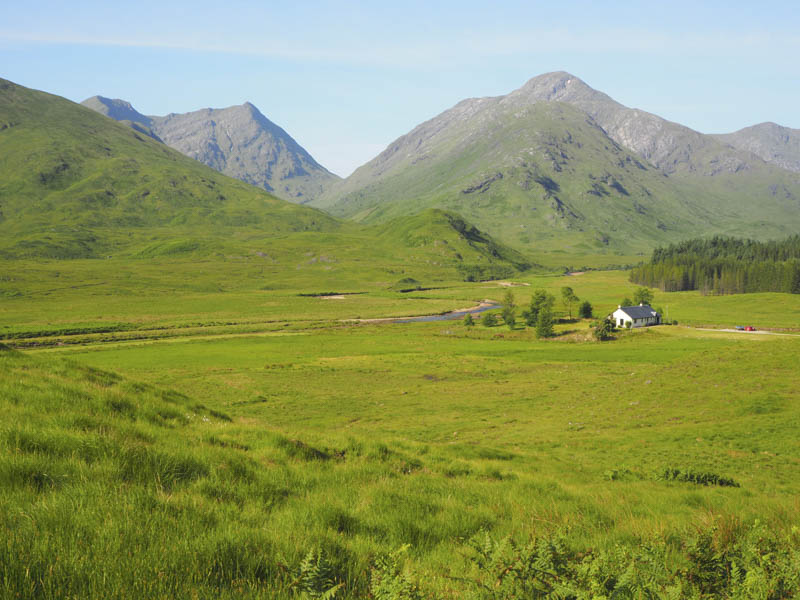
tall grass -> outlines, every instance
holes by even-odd
[[[81,361],[0,351],[0,530],[0,590],[8,597],[368,597],[515,597],[528,593],[619,594],[715,594],[722,597],[789,597],[797,560],[797,484],[796,401],[797,355],[792,338],[763,343],[640,332],[607,345],[536,340],[521,331],[496,340],[490,331],[448,333],[451,324],[340,328],[266,343],[259,338],[70,353]],[[546,556],[559,561],[560,589],[514,566],[524,558],[533,568]],[[741,487],[703,486],[690,477],[658,478],[666,470],[734,479]],[[481,563],[473,543],[487,535],[499,546],[492,563]],[[736,374],[743,363],[759,374],[742,390]],[[147,382],[88,365],[117,365]],[[726,571],[717,591],[707,591],[718,568]],[[648,565],[662,565],[645,578],[638,570]],[[179,392],[152,385],[169,381]]]

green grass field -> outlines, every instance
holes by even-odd
[[[433,314],[473,305],[483,299],[501,301],[507,288],[500,282],[469,283],[455,279],[453,274],[423,259],[417,263],[389,261],[353,262],[349,257],[340,263],[316,260],[317,254],[288,253],[273,262],[256,257],[168,260],[0,261],[1,340],[21,335],[36,340],[37,334],[102,331],[109,338],[148,335],[201,334],[205,328],[245,327],[252,331],[305,326],[310,322],[329,324],[335,320]],[[741,324],[774,329],[800,329],[800,304],[796,296],[771,293],[705,297],[696,292],[664,293],[654,290],[654,306],[663,308],[668,319],[695,326],[730,327]],[[590,300],[596,316],[610,314],[625,297],[631,297],[637,286],[628,282],[625,271],[591,271],[575,276],[525,274],[509,280],[518,305],[526,306],[534,289],[543,288],[560,298],[560,287],[571,286],[582,300]],[[404,292],[397,282],[412,275],[423,290]],[[341,294],[344,298],[324,298],[310,294]],[[61,336],[66,343],[75,336]]]
[[[563,322],[552,340],[536,340],[531,329],[465,327],[460,323],[355,323],[348,319],[436,313],[469,306],[482,299],[501,300],[509,288],[522,306],[538,286],[556,293],[566,284],[604,315],[635,289],[624,272],[589,272],[577,276],[529,275],[514,280],[517,286],[440,279],[433,266],[419,281],[424,290],[400,293],[395,283],[406,274],[373,266],[360,273],[317,261],[293,269],[241,259],[199,261],[92,261],[4,263],[1,342],[24,350],[0,350],[0,528],[0,596],[40,598],[239,597],[432,598],[656,598],[790,598],[800,584],[800,536],[798,532],[800,337],[738,334],[672,326],[620,333],[613,342],[593,342],[586,321]],[[743,323],[778,329],[800,329],[800,297],[778,294],[716,297],[656,293],[655,302],[681,323],[721,328]],[[302,294],[342,291],[338,300]]]
[[[800,590],[800,404],[800,295],[774,294],[704,297],[695,292],[656,294],[652,304],[681,325],[618,333],[608,342],[593,341],[589,320],[559,319],[553,339],[537,339],[530,327],[466,327],[462,322],[392,323],[390,318],[443,313],[505,298],[510,289],[522,309],[540,287],[557,296],[567,285],[602,318],[636,290],[625,271],[589,271],[639,262],[657,240],[673,239],[677,232],[731,230],[731,197],[724,181],[714,195],[726,205],[712,228],[682,209],[672,230],[633,217],[610,242],[605,233],[554,217],[560,205],[542,197],[535,217],[510,176],[488,196],[442,206],[463,209],[530,253],[526,256],[479,231],[456,214],[436,209],[361,226],[285,201],[223,176],[83,107],[0,79],[0,258],[0,598],[73,599],[102,598],[553,599],[784,599]],[[797,215],[760,205],[746,225],[764,235],[788,227]],[[738,324],[770,330],[766,335],[720,331]],[[607,219],[608,211],[591,199],[591,214]],[[758,221],[766,213],[788,217],[767,225]],[[525,232],[508,215],[533,219]],[[393,192],[415,192],[397,179]],[[523,185],[537,173],[517,171]],[[564,189],[579,184],[565,173]]]

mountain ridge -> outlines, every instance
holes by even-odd
[[[794,172],[800,172],[800,129],[794,129],[771,122],[765,122],[743,128],[735,132],[724,134],[711,134],[714,138],[733,147],[751,152],[769,163]]]
[[[571,245],[594,251],[646,251],[677,236],[716,233],[746,234],[755,223],[765,235],[781,236],[800,223],[800,176],[767,163],[753,153],[738,149],[683,126],[639,110],[627,108],[568,73],[558,72],[535,77],[505,96],[465,99],[390,143],[385,150],[311,204],[337,216],[375,223],[430,206],[459,212],[482,229],[512,246],[533,248],[556,237]]]
[[[149,116],[141,114],[128,101],[95,96],[80,103],[117,121],[130,121],[148,128],[156,138],[182,153],[211,167],[220,172],[271,192],[284,199],[302,204],[320,195],[325,188],[340,179],[320,164],[282,128],[271,121],[250,102],[219,109],[205,108],[187,113],[172,113],[162,116]]]
[[[222,174],[129,127],[61,97],[34,90],[0,79],[0,260],[45,259],[217,260],[256,260],[293,269],[314,268],[328,277],[339,269],[347,276],[362,272],[367,262],[372,274],[403,273],[451,278],[507,277],[532,265],[528,258],[498,242],[458,216],[435,210],[399,219],[387,229],[342,222],[318,210],[279,199],[265,191]]]
[[[299,231],[334,231],[343,224],[320,211],[287,202],[247,184],[225,176],[142,134],[131,128],[63,98],[0,79],[0,114],[2,149],[0,156],[0,203],[2,238],[0,252],[7,257],[46,256],[55,258],[94,257],[115,253],[149,237],[172,237],[200,231],[236,236],[242,228],[253,227],[267,235]]]

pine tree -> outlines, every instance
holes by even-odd
[[[503,304],[502,315],[504,323],[511,329],[514,328],[516,321],[516,306],[513,292],[509,289],[505,294]]]
[[[523,312],[523,317],[525,318],[527,326],[535,327],[537,323],[540,311],[545,308],[551,310],[555,300],[554,296],[541,289],[534,290],[529,309]]]
[[[497,325],[497,320],[496,315],[492,312],[486,311],[483,315],[481,320],[483,327],[493,327]]]
[[[554,336],[552,310],[547,307],[539,311],[537,319],[535,333],[537,338],[545,338]]]

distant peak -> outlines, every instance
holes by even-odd
[[[537,76],[531,79],[579,79],[571,73],[564,71],[554,71],[552,72],[544,73]]]
[[[759,128],[757,129],[776,130],[787,130],[791,128],[789,128],[771,121],[768,121],[757,124],[753,126],[754,129]]]
[[[588,87],[581,79],[570,73],[563,71],[555,71],[536,76],[530,79],[523,87],[538,87],[551,86],[555,89],[578,85],[584,87]]]
[[[252,103],[248,101],[241,105],[241,106],[250,112],[253,116],[264,118],[264,117],[260,110]]]
[[[141,114],[132,106],[130,102],[120,99],[112,99],[98,95],[85,99],[81,104],[98,112],[119,121],[123,120],[127,120],[140,123],[149,127],[151,124],[151,119]]]
[[[546,73],[531,78],[524,86],[535,85],[549,85],[565,86],[571,84],[579,84],[586,85],[581,79],[570,73],[565,71],[556,71],[552,72]]]
[[[96,95],[82,102],[85,105],[92,102],[96,102],[104,105],[110,108],[112,107],[130,110],[134,110],[130,102],[120,99],[113,99],[98,95]]]
[[[589,102],[617,103],[605,94],[596,90],[574,75],[565,71],[554,71],[531,78],[520,88],[509,94],[510,98],[530,102],[564,102],[574,104]]]

